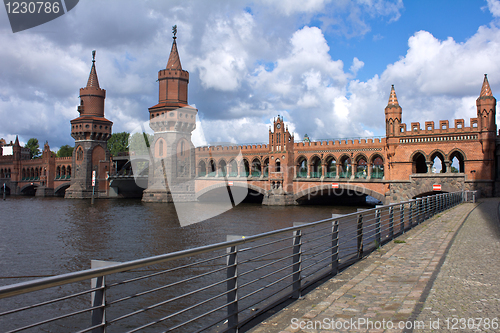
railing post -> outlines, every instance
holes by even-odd
[[[91,289],[98,289],[91,293],[91,302],[92,308],[96,308],[91,311],[91,326],[100,326],[93,329],[92,333],[105,333],[106,317],[106,287],[105,276],[100,277],[94,278],[91,279]],[[110,266],[113,265],[118,264],[118,262],[97,260],[91,260],[91,269]]]
[[[332,226],[332,269],[331,274],[335,276],[338,272],[339,260],[339,245],[338,247],[339,241],[339,220],[334,220]]]
[[[358,215],[357,228],[357,258],[360,259],[362,258],[363,254],[363,215],[361,214]]]
[[[237,333],[239,328],[238,327],[239,322],[238,317],[239,310],[238,309],[238,271],[237,267],[238,259],[237,261],[238,246],[232,246],[226,249],[228,254],[227,259],[227,312],[228,328],[227,332],[233,333]],[[241,236],[237,236],[227,235],[227,241],[232,241],[237,240],[242,238]]]
[[[430,200],[431,200],[429,196],[426,199],[426,215],[428,220],[432,215],[431,214],[431,204]]]
[[[301,253],[302,255],[301,248],[301,231],[300,229],[293,232],[293,258],[292,256],[293,264],[293,276],[292,280],[293,282],[293,289],[292,298],[297,299],[301,297]],[[296,226],[302,224],[304,223],[294,223],[294,226]]]
[[[423,219],[422,212],[422,198],[418,198],[420,199],[417,199],[417,203],[418,217],[418,224],[422,223]]]
[[[105,289],[105,276],[100,276],[102,277],[93,278],[91,284],[92,289],[97,288],[101,288],[92,293],[92,307],[100,307],[91,311],[91,319],[92,317],[91,326],[103,325],[93,329],[92,333],[105,333],[105,325],[104,327],[106,321],[105,316],[105,306],[106,302]]]
[[[375,228],[377,247],[381,247],[381,213],[380,209],[377,209],[375,213]],[[393,223],[389,222],[389,236],[392,241],[392,239],[394,234],[393,229]]]
[[[412,199],[409,204],[409,214],[408,219],[410,228],[412,228],[413,224],[413,212],[414,202]]]
[[[403,203],[404,204],[400,204],[400,224],[402,227],[404,231],[405,226],[404,228],[404,220],[405,216],[404,212],[405,204]]]

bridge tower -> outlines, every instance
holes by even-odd
[[[287,127],[284,122],[282,117],[278,116],[273,122],[273,130],[269,129],[269,179],[271,191],[264,196],[263,205],[293,205],[297,204],[294,198],[293,187],[293,180],[295,172],[294,163],[294,136],[290,134]]]
[[[195,201],[195,195],[194,180],[196,171],[194,146],[191,140],[192,131],[196,128],[197,109],[188,105],[188,91],[189,75],[188,71],[182,69],[176,41],[176,27],[174,27],[173,41],[170,54],[166,68],[158,72],[159,92],[159,103],[149,108],[150,126],[155,134],[150,147],[151,155],[149,167],[148,188],[144,191],[142,200],[146,202],[170,202]]]
[[[385,109],[386,133],[386,137],[393,137],[398,135],[399,131],[399,126],[402,122],[402,109],[398,102],[395,90],[394,85],[392,85],[388,104]]]
[[[476,101],[478,125],[480,133],[480,140],[484,157],[484,169],[488,172],[482,176],[485,179],[495,179],[495,169],[494,165],[495,155],[495,143],[497,130],[496,125],[496,100],[493,95],[486,75],[485,73],[480,95]],[[499,184],[497,183],[497,189]]]
[[[76,118],[71,121],[71,135],[75,140],[75,146],[72,157],[72,170],[73,170],[71,186],[65,191],[65,198],[90,198],[93,192],[92,183],[93,172],[95,171],[95,197],[106,196],[108,188],[107,177],[110,171],[111,165],[110,153],[107,147],[107,140],[111,137],[112,129],[112,122],[104,117],[104,104],[106,95],[106,91],[100,88],[95,63],[95,51],[93,51],[93,57],[91,69],[86,87],[80,89],[80,104],[76,110],[81,114]]]

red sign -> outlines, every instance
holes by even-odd
[[[436,191],[441,191],[441,185],[439,184],[434,184],[433,186],[433,190]]]
[[[228,181],[228,186],[233,186],[233,181]]]
[[[332,188],[334,189],[338,189],[339,188],[339,184],[337,183],[332,183]]]

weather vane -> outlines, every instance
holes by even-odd
[[[93,50],[92,53],[93,60],[91,61],[95,62],[95,58],[96,50]]]
[[[177,25],[174,25],[172,28],[172,32],[174,36],[173,38],[175,39],[176,38],[177,30]]]

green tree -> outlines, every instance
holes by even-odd
[[[129,143],[129,147],[130,151],[132,151],[137,155],[148,155],[148,150],[147,150],[152,142],[153,138],[153,135],[148,134],[144,132],[142,133],[134,133],[130,138]]]
[[[33,158],[37,158],[40,154],[39,144],[38,139],[34,138],[30,138],[24,147],[30,149],[30,157]]]
[[[116,156],[121,152],[127,152],[128,150],[128,144],[129,136],[130,134],[126,132],[123,132],[119,133],[113,133],[108,141],[108,148],[111,154],[111,155]]]
[[[71,157],[74,147],[72,147],[68,145],[65,145],[61,146],[57,153],[57,157]]]
[[[452,166],[451,167],[451,172],[454,173],[459,173],[459,171],[456,167]]]

